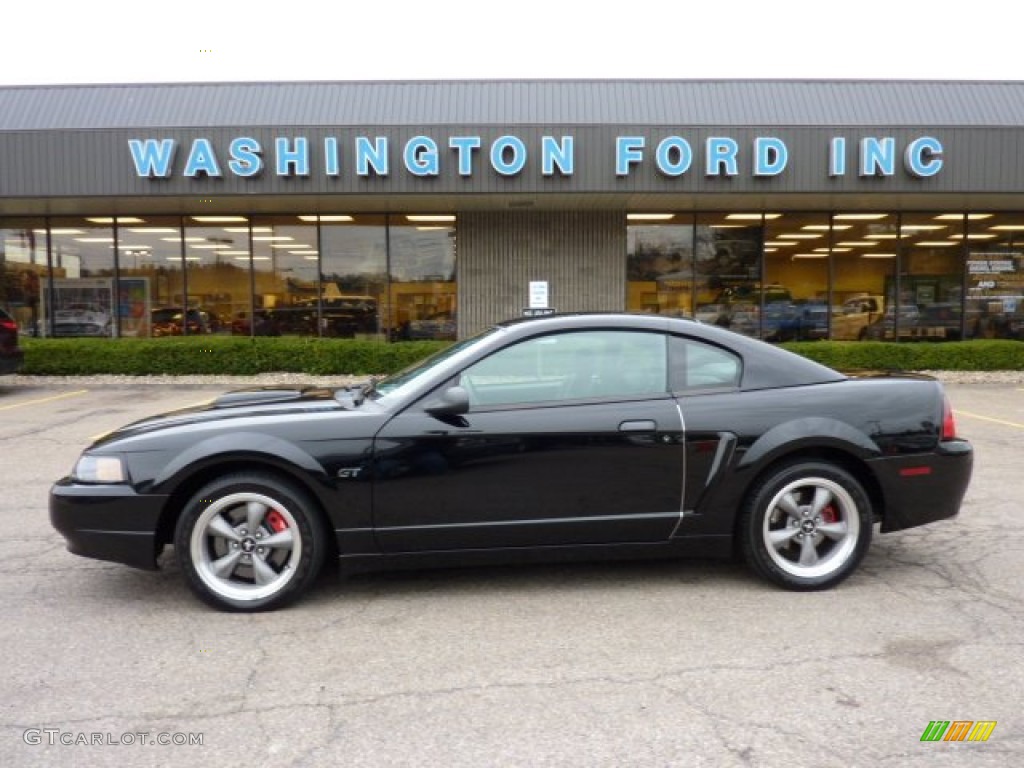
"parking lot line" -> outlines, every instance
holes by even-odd
[[[956,416],[963,416],[976,419],[993,422],[1001,425],[1013,427],[1019,429],[1024,429],[1024,424],[995,418],[957,409],[955,409]]]
[[[53,396],[15,403],[10,405],[0,406],[0,411],[8,410],[25,406],[47,403],[52,401],[81,395],[86,393],[90,390],[82,389]]]

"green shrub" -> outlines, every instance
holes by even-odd
[[[426,341],[386,344],[372,341],[300,338],[205,337],[148,339],[23,339],[26,359],[21,373],[35,375],[81,375],[104,374],[140,375],[165,374],[215,374],[244,375],[268,372],[292,372],[316,375],[360,375],[392,373],[446,346],[451,342]]]
[[[447,346],[451,342],[423,341],[388,344],[374,341],[301,338],[296,337],[256,338],[207,336],[203,337],[148,339],[23,339],[25,362],[22,373],[38,375],[149,374],[217,374],[244,375],[271,372],[291,372],[318,375],[379,375],[392,373]],[[964,342],[791,342],[780,346],[839,370],[953,370],[961,371],[1024,370],[1024,343],[1004,340],[981,340]]]
[[[788,343],[781,345],[789,350],[833,368],[846,371],[856,370],[905,371],[929,370],[968,371],[1024,370],[1024,343],[1007,340],[976,340],[963,342],[831,342],[825,341]]]

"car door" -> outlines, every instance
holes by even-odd
[[[665,541],[678,523],[682,505],[685,448],[679,409],[667,386],[667,338],[661,333],[610,331],[563,332],[526,340],[500,350],[463,371],[453,382],[467,390],[471,408],[463,415],[444,417],[427,412],[429,397],[396,416],[376,435],[374,470],[374,521],[380,547],[389,552]]]

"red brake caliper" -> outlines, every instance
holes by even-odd
[[[831,505],[827,505],[822,511],[822,522],[826,524],[836,523],[838,517],[835,508]]]
[[[282,515],[276,510],[271,510],[265,517],[266,522],[275,533],[285,530],[288,526],[286,521]]]

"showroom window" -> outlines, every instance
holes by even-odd
[[[118,218],[117,223],[117,250],[119,262],[118,313],[121,337],[144,337],[153,335],[154,320],[159,324],[166,321],[166,315],[178,313],[184,297],[184,277],[182,269],[182,234],[180,217],[139,216]]]
[[[388,230],[389,260],[389,336],[394,340],[454,340],[457,335],[456,292],[456,244],[455,215],[411,214],[390,217]]]
[[[236,310],[232,320],[232,334],[239,335],[271,336],[284,335],[317,336],[320,323],[318,300],[319,290],[318,249],[316,216],[292,216],[254,217],[251,223],[254,300],[251,312],[249,308]],[[248,262],[250,254],[242,253],[234,257],[240,263]]]
[[[967,215],[966,302],[965,330],[967,338],[996,338],[1024,340],[1024,215],[971,213]]]
[[[325,320],[324,335],[338,335],[379,340],[386,339],[389,326],[387,251],[388,242],[385,216],[376,214],[324,214],[319,217],[320,229],[320,263]]]
[[[50,220],[51,250],[51,262],[53,266],[52,291],[43,290],[44,315],[50,319],[52,336],[67,336],[111,337],[116,334],[114,288],[115,266],[115,246],[114,221],[111,217],[83,217],[79,218],[55,218]]]
[[[962,338],[963,272],[965,241],[963,213],[903,213],[900,218],[899,307],[897,312],[898,338],[902,340],[958,340]],[[890,287],[885,293],[896,293]]]
[[[691,316],[693,312],[693,286],[694,232],[692,215],[664,213],[632,213],[627,215],[627,284],[626,311],[678,316]]]
[[[824,339],[828,334],[829,296],[829,255],[832,250],[829,215],[820,213],[765,213],[764,218],[765,235],[764,250],[765,281],[761,311],[762,338],[768,341],[791,341]]]
[[[762,213],[735,212],[719,214],[702,214],[697,217],[695,232],[695,317],[705,322],[722,326],[742,334],[756,337],[760,335],[762,255]]]
[[[45,221],[41,219],[0,219],[0,308],[13,317],[22,333],[33,336],[42,335],[44,328],[41,311],[41,297],[47,281],[47,249]]]
[[[832,215],[831,242],[832,298],[830,323],[832,340],[859,340],[882,337],[892,325],[894,308],[896,269],[899,246],[899,219],[898,214],[877,211],[873,212],[839,212]]]

